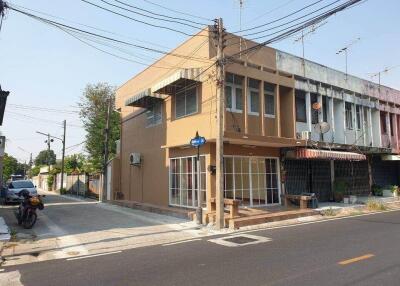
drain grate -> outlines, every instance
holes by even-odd
[[[258,240],[253,238],[242,236],[237,236],[235,237],[227,238],[223,239],[223,240],[237,244],[243,245],[248,243],[257,241]]]
[[[237,235],[233,235],[207,240],[210,242],[229,247],[237,247],[251,245],[261,243],[270,242],[271,240],[270,238],[266,237],[247,234],[239,234]]]

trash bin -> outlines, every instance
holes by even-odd
[[[302,195],[307,196],[311,196],[312,198],[308,203],[308,208],[312,208],[313,209],[318,208],[318,200],[315,194],[316,193],[302,193]]]

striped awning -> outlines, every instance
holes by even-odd
[[[132,106],[146,108],[153,104],[154,104],[154,102],[158,100],[162,100],[166,98],[166,95],[157,94],[151,93],[151,89],[147,89],[133,96],[128,98],[125,102],[126,107],[127,106]]]
[[[322,150],[303,148],[299,148],[293,152],[289,151],[286,157],[293,159],[306,159],[329,160],[333,160],[354,161],[359,161],[366,160],[366,155],[352,152],[332,151],[326,150]]]
[[[155,93],[168,94],[170,95],[175,94],[176,90],[178,90],[187,86],[193,84],[193,82],[200,81],[201,68],[188,68],[179,70],[173,74],[166,78],[160,81],[151,87],[151,91]]]

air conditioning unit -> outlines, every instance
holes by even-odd
[[[141,154],[139,153],[131,153],[130,156],[130,163],[131,165],[140,166],[141,164]]]
[[[296,135],[297,139],[302,140],[310,140],[311,136],[311,132],[307,131],[300,131],[302,132],[297,132]]]

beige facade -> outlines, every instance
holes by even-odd
[[[348,176],[339,168],[349,169],[345,163],[335,165],[325,161],[306,165],[299,161],[286,163],[293,174],[288,174],[283,163],[286,150],[310,146],[308,140],[300,136],[304,132],[309,133],[316,146],[321,143],[348,146],[354,136],[365,146],[382,147],[383,138],[379,126],[375,127],[379,119],[379,111],[374,109],[380,98],[368,93],[364,95],[356,92],[358,81],[348,82],[343,86],[339,79],[341,73],[323,69],[318,73],[312,74],[313,63],[303,62],[312,79],[299,75],[297,63],[292,57],[269,47],[262,47],[253,52],[236,58],[225,65],[225,78],[224,151],[225,161],[224,166],[225,197],[239,199],[244,205],[253,206],[280,204],[280,195],[288,190],[287,185],[296,190],[316,191],[310,174],[326,167],[329,174],[334,174],[336,169],[341,176]],[[200,149],[201,158],[200,185],[207,209],[211,210],[211,198],[215,198],[216,92],[217,88],[215,60],[216,54],[212,30],[206,29],[185,42],[121,86],[117,91],[116,106],[121,112],[121,141],[119,158],[117,162],[119,171],[119,185],[113,188],[115,198],[164,206],[196,207],[199,185],[197,181],[196,150],[188,144],[197,132],[208,141]],[[351,102],[353,110],[349,115],[354,126],[358,125],[357,118],[363,114],[363,130],[346,131],[345,102]],[[238,37],[228,34],[226,44],[225,57],[239,53]],[[331,129],[320,143],[312,127],[323,120],[329,122]],[[314,91],[322,107],[317,116],[316,122],[312,122],[311,98]],[[332,188],[334,177],[323,175],[323,187]],[[297,90],[305,94],[303,107],[298,109]],[[248,48],[256,44],[243,39],[243,46]],[[140,157],[140,163],[132,163],[132,156]],[[361,171],[367,168],[365,163],[359,163]],[[331,194],[317,194],[324,198],[330,198]],[[374,137],[374,144],[369,144],[369,137]],[[114,187],[118,179],[114,174],[113,181]],[[304,115],[304,122],[296,117]],[[324,78],[323,73],[334,75]],[[394,132],[393,137],[397,138],[399,133]],[[290,61],[295,62],[291,68]]]

